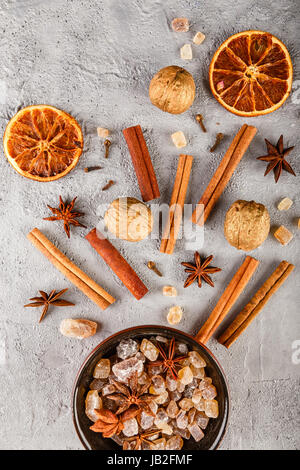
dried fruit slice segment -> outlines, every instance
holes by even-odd
[[[287,98],[291,89],[293,68],[289,54],[284,44],[278,39],[269,33],[258,31],[246,31],[234,35],[227,39],[219,48],[214,55],[210,66],[209,77],[211,89],[216,99],[229,111],[242,116],[255,116],[269,113],[279,108]]]
[[[64,176],[72,170],[76,165],[82,152],[83,144],[83,138],[81,128],[75,119],[65,112],[51,106],[45,105],[36,105],[24,108],[17,113],[9,122],[5,131],[3,141],[5,154],[12,166],[22,175],[31,179],[39,181],[50,181],[58,179]]]

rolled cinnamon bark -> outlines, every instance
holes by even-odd
[[[192,222],[201,226],[205,223],[208,217],[224,190],[236,168],[249,146],[257,131],[256,127],[244,124],[240,129],[232,141],[229,147],[207,187],[198,203],[198,206],[192,216]]]
[[[88,297],[99,306],[99,307],[104,310],[116,300],[85,273],[73,263],[54,245],[50,241],[41,231],[35,228],[26,236],[36,248],[49,259],[50,262],[66,277]]]
[[[130,127],[123,130],[123,134],[127,143],[133,164],[137,177],[142,197],[145,202],[158,198],[160,194],[156,178],[151,159],[141,128],[138,124],[137,126]]]
[[[181,154],[179,158],[177,170],[170,203],[170,208],[166,225],[164,229],[160,250],[161,253],[172,254],[174,250],[182,218],[182,214],[190,176],[192,166],[193,156]]]
[[[260,312],[270,299],[273,294],[277,291],[291,273],[295,267],[294,265],[289,263],[286,261],[282,261],[271,275],[265,282],[245,307],[237,316],[230,326],[222,333],[217,340],[227,348],[228,348],[235,342],[242,333],[250,324]]]
[[[195,338],[198,341],[205,344],[216,330],[229,312],[243,291],[253,275],[259,264],[259,261],[250,256],[246,256],[245,260],[235,274],[220,298],[211,314],[198,333]]]
[[[91,245],[110,267],[115,273],[131,293],[139,300],[149,291],[133,269],[118,251],[104,235],[95,228],[84,237],[88,240]]]

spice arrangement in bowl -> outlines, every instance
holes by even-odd
[[[217,418],[219,413],[217,390],[211,378],[206,373],[206,362],[199,352],[192,350],[185,342],[158,335],[149,338],[124,339],[119,343],[113,356],[102,358],[95,366],[85,401],[85,413],[93,423],[90,429],[106,438],[111,438],[125,450],[181,450],[185,440],[192,439],[197,442],[203,439],[209,420]]]

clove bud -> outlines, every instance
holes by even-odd
[[[100,166],[89,166],[91,167],[86,167],[84,168],[84,172],[88,173],[89,172],[102,169],[102,167]]]
[[[216,137],[216,139],[214,145],[210,148],[210,152],[214,152],[217,148],[222,140],[223,140],[224,136],[224,134],[222,133],[218,133]]]
[[[197,114],[196,117],[196,119],[199,123],[203,132],[207,132],[206,128],[203,121],[203,116],[201,114]]]
[[[109,154],[109,149],[111,145],[111,141],[107,139],[104,141],[105,151],[105,158],[108,158]]]
[[[102,191],[106,191],[107,190],[116,183],[112,180],[108,180],[110,181],[102,188]]]
[[[147,267],[151,270],[155,272],[158,276],[162,277],[162,274],[161,273],[156,266],[156,265],[153,261],[149,261],[147,264]]]

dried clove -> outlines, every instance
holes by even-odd
[[[86,167],[84,168],[84,172],[88,173],[89,172],[102,169],[102,167],[100,166],[92,166],[90,167]]]
[[[102,188],[102,191],[108,190],[111,186],[115,184],[116,183],[112,180],[108,180],[110,181]]]
[[[216,137],[216,139],[214,145],[210,148],[210,152],[214,152],[217,148],[222,140],[223,140],[224,136],[224,134],[222,133],[218,133]]]
[[[154,271],[158,276],[162,277],[162,274],[161,273],[156,266],[156,265],[153,261],[149,261],[147,264],[147,266],[149,269]]]
[[[107,139],[104,141],[105,151],[105,158],[108,158],[109,154],[109,149],[111,145],[111,141]]]
[[[203,121],[203,116],[201,114],[197,114],[196,116],[196,120],[198,121],[200,125],[202,130],[206,133],[207,131]]]

